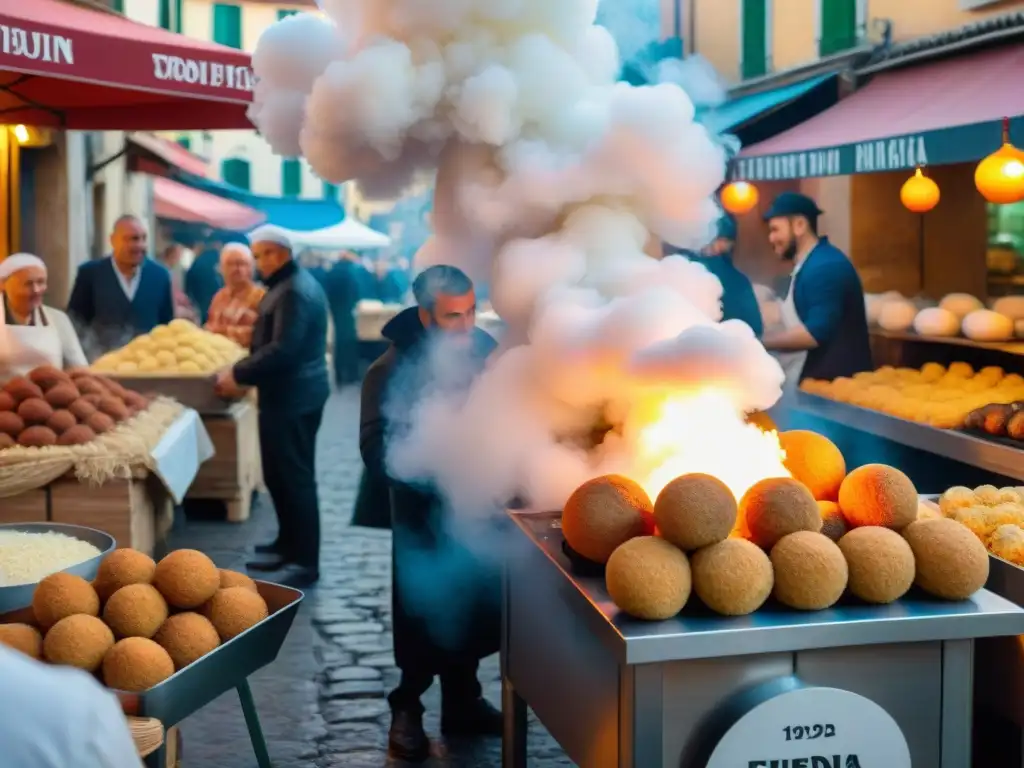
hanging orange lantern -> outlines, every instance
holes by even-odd
[[[940,202],[940,190],[936,182],[931,178],[924,176],[921,169],[917,168],[914,175],[903,184],[900,191],[900,198],[903,205],[909,210],[915,213],[924,213],[933,209]]]
[[[742,215],[756,207],[759,199],[759,193],[755,186],[745,181],[738,181],[727,184],[721,191],[721,204],[726,211],[735,215]]]
[[[1009,118],[1003,118],[1002,145],[998,150],[981,161],[975,170],[975,185],[986,201],[997,204],[1006,204],[1024,201],[1024,153],[1010,143],[1009,132]]]

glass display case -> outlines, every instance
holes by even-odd
[[[986,257],[988,290],[989,296],[996,297],[1024,293],[1024,202],[1014,204],[1004,205],[989,204],[988,209],[988,236]]]

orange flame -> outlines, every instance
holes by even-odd
[[[766,478],[791,476],[784,465],[785,453],[781,446],[776,431],[764,432],[756,426],[746,422],[730,398],[723,392],[705,390],[692,394],[673,394],[644,404],[630,415],[635,448],[635,476],[653,500],[670,481],[683,474],[704,473],[719,478],[739,500],[752,485]]]

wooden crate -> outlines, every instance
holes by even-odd
[[[38,523],[47,522],[49,518],[49,498],[48,491],[45,487],[24,492],[15,496],[0,499],[0,524],[11,523]]]
[[[214,456],[202,464],[187,494],[186,499],[209,500],[220,500],[224,502],[228,521],[239,522],[249,518],[253,494],[261,485],[257,407],[250,400],[235,404],[227,415],[221,416],[210,415],[203,417],[203,422],[214,446]]]
[[[144,473],[130,480],[113,480],[98,486],[84,484],[71,477],[63,478],[50,484],[50,521],[81,525],[105,531],[115,538],[118,547],[131,547],[152,555],[157,539],[164,534],[173,518],[173,509],[170,505],[168,495],[156,479]]]

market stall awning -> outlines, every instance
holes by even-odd
[[[205,176],[209,169],[208,161],[175,142],[160,136],[145,132],[133,132],[126,136],[127,141],[155,159],[169,170],[174,169],[199,176]],[[154,173],[150,168],[140,168],[141,172]]]
[[[134,21],[83,0],[0,0],[0,118],[3,122],[86,130],[177,130],[251,127],[244,114],[253,89],[249,55],[242,51],[192,39]]]
[[[697,118],[712,132],[718,134],[731,132],[755,119],[786,106],[817,89],[835,81],[835,74],[826,74],[788,85],[732,99],[715,108],[699,111]]]
[[[841,175],[911,169],[918,165],[937,165],[976,161],[999,148],[1002,117],[1011,116],[1011,134],[1018,144],[1024,142],[1024,45],[1017,45],[878,74],[869,84],[829,109],[787,131],[744,149],[734,164],[733,177],[755,181]]]
[[[310,231],[299,231],[289,230],[290,238],[297,247],[318,250],[373,249],[387,247],[391,242],[390,237],[351,218],[347,218],[342,221],[330,226]]]
[[[240,203],[202,191],[163,177],[153,177],[153,188],[155,215],[159,218],[185,222],[205,224],[218,229],[236,231],[246,231],[262,223],[266,218],[265,214]]]

